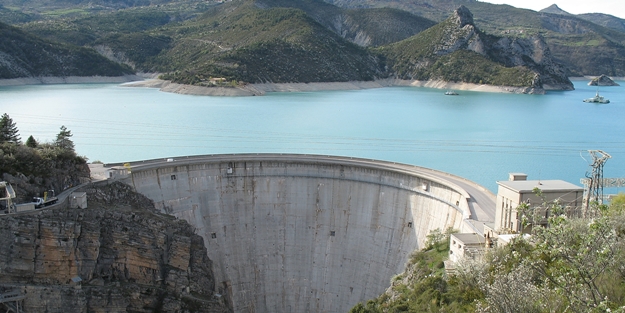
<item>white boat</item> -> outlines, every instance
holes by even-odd
[[[458,93],[452,90],[449,90],[445,92],[445,95],[459,95]]]
[[[599,95],[598,90],[596,94],[594,97],[585,99],[584,98],[583,102],[592,103],[610,103],[610,100],[605,98],[604,97]]]

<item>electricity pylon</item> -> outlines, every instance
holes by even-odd
[[[603,200],[603,168],[606,161],[612,157],[609,154],[601,150],[587,150],[593,159],[593,163],[591,165],[592,169],[592,173],[586,173],[586,177],[588,178],[589,182],[584,205],[584,217],[590,217],[591,213],[592,213],[593,217],[596,212],[590,212],[590,205],[591,201],[602,204]]]

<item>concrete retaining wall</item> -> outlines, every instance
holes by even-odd
[[[401,272],[410,253],[422,247],[428,233],[433,229],[452,227],[466,232],[463,218],[467,195],[464,191],[433,177],[422,176],[385,165],[358,161],[316,161],[309,158],[256,159],[233,155],[231,161],[222,158],[187,161],[178,161],[134,167],[126,182],[133,185],[137,191],[153,199],[159,209],[189,222],[204,239],[221,293],[231,301],[236,312],[346,312],[356,303],[376,297],[388,287],[391,277]]]

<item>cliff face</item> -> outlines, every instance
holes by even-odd
[[[554,58],[544,39],[541,36],[537,35],[527,38],[519,38],[503,37],[498,39],[492,44],[490,52],[488,53],[490,57],[504,64],[508,67],[523,66],[528,68],[537,74],[537,78],[536,84],[547,90],[573,90],[573,84],[567,77],[565,68],[560,64],[554,61]]]
[[[4,216],[0,217],[0,285],[12,286],[25,292],[24,310],[28,312],[100,312],[121,311],[144,312],[229,312],[226,291],[216,291],[211,262],[208,258],[202,237],[195,235],[187,223],[154,212],[150,200],[129,190],[128,186],[116,184],[104,187],[88,189],[88,209],[58,209],[41,211],[31,214]],[[81,279],[80,283],[75,282],[77,276]]]
[[[541,37],[519,38],[500,37],[485,34],[475,26],[472,13],[465,6],[460,6],[449,19],[404,41],[379,49],[387,58],[398,78],[407,79],[451,81],[514,87],[525,93],[542,93],[546,90],[573,90],[573,85],[565,74],[564,68],[555,62],[547,45]]]

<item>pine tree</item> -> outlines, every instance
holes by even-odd
[[[74,150],[74,144],[70,137],[72,137],[71,131],[66,128],[65,126],[61,126],[60,131],[56,138],[55,145],[56,146],[62,149],[67,150]]]
[[[11,119],[7,113],[4,113],[0,119],[0,143],[9,142],[17,143],[17,144],[21,143],[21,138],[20,138],[18,129],[15,122]]]
[[[27,147],[34,148],[36,148],[38,146],[38,142],[36,141],[32,135],[30,136],[29,136],[25,143]]]

